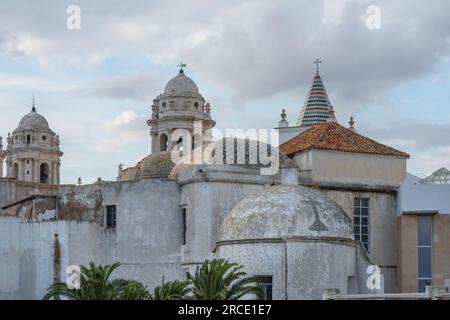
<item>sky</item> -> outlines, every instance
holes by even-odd
[[[61,183],[75,183],[80,176],[85,184],[98,179],[115,180],[119,163],[131,166],[150,153],[150,136],[146,120],[150,117],[152,100],[162,91],[168,80],[177,74],[180,60],[187,64],[186,74],[194,80],[212,109],[211,113],[219,129],[236,128],[272,128],[278,125],[281,109],[285,108],[292,126],[296,121],[315,72],[314,59],[321,58],[320,72],[339,122],[346,127],[350,116],[354,116],[359,133],[409,153],[408,171],[419,176],[424,176],[441,167],[450,168],[450,39],[450,2],[446,0],[433,0],[433,5],[424,0],[353,0],[215,1],[209,0],[155,1],[49,1],[0,0],[0,136],[5,137],[16,128],[21,117],[30,111],[33,94],[39,112],[47,118],[53,131],[60,135],[62,152]],[[73,28],[73,11],[67,11],[72,4],[80,9],[79,28]]]

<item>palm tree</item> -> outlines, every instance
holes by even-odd
[[[257,280],[253,277],[249,277],[246,273],[242,271],[243,266],[228,261],[224,259],[215,259],[210,261],[206,260],[203,264],[201,268],[197,270],[194,276],[189,275],[192,287],[193,298],[199,300],[236,300],[241,298],[247,294],[254,294],[259,299],[263,299],[263,291],[261,287],[257,286]]]
[[[55,283],[47,289],[47,293],[43,298],[47,300],[51,298],[55,298],[61,296],[75,300],[101,300],[124,299],[143,299],[148,297],[148,293],[143,285],[135,281],[133,281],[118,279],[111,281],[109,280],[112,272],[120,266],[120,263],[115,263],[111,265],[97,265],[93,262],[89,262],[89,267],[80,266],[81,273],[80,276],[80,289],[69,289],[66,283],[62,282]]]
[[[153,300],[180,300],[189,299],[188,293],[190,293],[190,289],[187,281],[181,281],[177,280],[170,282],[165,283],[163,277],[162,285],[155,288],[154,292],[151,298]]]
[[[114,297],[111,299],[118,300],[146,300],[150,299],[150,295],[148,291],[146,286],[139,282],[132,280],[118,279],[111,281],[115,291]]]

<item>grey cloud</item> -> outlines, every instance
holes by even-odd
[[[74,92],[99,97],[115,99],[131,99],[147,101],[151,101],[155,94],[157,92],[161,91],[161,80],[156,79],[145,75],[136,75],[132,76],[127,76],[110,78],[98,81],[86,87],[75,89]]]

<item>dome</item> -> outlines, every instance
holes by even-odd
[[[202,159],[202,164],[217,165],[227,164],[228,165],[237,165],[249,168],[259,168],[268,167],[271,165],[263,164],[259,157],[259,149],[264,146],[266,150],[270,150],[270,154],[275,152],[279,152],[279,163],[281,163],[288,158],[286,155],[273,146],[260,141],[247,139],[231,138],[223,138],[197,148],[192,152],[191,157],[183,157],[180,161],[174,168],[170,174],[170,178],[177,179],[179,172],[185,168],[193,165],[194,159]],[[251,147],[252,143],[255,148]],[[233,149],[229,148],[233,145]]]
[[[22,129],[25,128],[40,128],[49,129],[49,125],[47,121],[42,115],[37,112],[35,108],[33,108],[31,112],[26,115],[20,120],[18,128]]]
[[[246,197],[238,203],[226,217],[222,225],[221,236],[221,241],[234,240],[243,240],[294,237],[321,237],[354,239],[351,220],[337,204],[319,191],[298,185],[280,185],[270,187],[261,192]]]
[[[182,70],[180,70],[180,72],[166,84],[164,91],[165,94],[176,93],[192,93],[199,94],[199,91],[197,86],[194,81],[190,78],[186,76]]]
[[[168,179],[170,173],[175,165],[172,160],[171,151],[165,151],[163,152],[159,152],[148,156],[142,160],[137,164],[137,170],[135,180],[150,179]]]

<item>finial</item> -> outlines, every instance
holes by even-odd
[[[182,59],[179,65],[176,66],[180,67],[180,69],[179,73],[183,74],[184,72],[183,67],[186,67],[186,63],[185,65],[182,61]]]
[[[32,98],[32,112],[36,112],[35,101],[35,97],[33,93]]]
[[[316,67],[316,73],[318,76],[319,72],[319,64],[323,62],[321,60],[317,58],[314,62],[314,64],[318,65]]]
[[[280,114],[282,119],[282,120],[286,120],[287,113],[286,115],[285,109],[282,109],[282,113]]]
[[[354,126],[355,122],[353,116],[351,116],[350,119],[349,123],[348,121],[349,125],[349,129],[354,130],[355,130]]]

